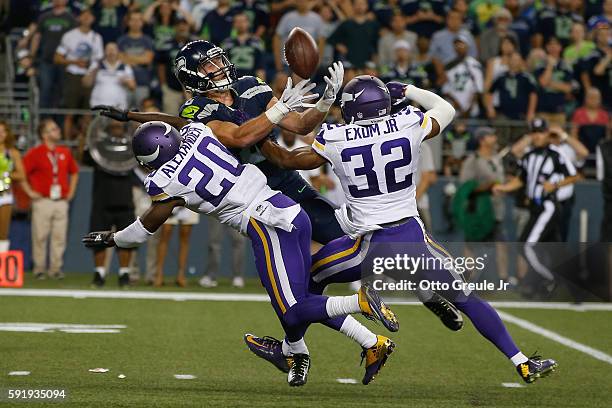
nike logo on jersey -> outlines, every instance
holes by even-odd
[[[298,193],[302,193],[306,187],[306,186],[305,184],[302,188],[298,189]]]

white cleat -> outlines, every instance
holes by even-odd
[[[214,288],[218,286],[218,282],[217,281],[212,279],[208,276],[204,275],[199,281],[199,285],[205,288]]]
[[[234,277],[232,281],[232,286],[236,288],[244,288],[245,284],[244,280],[242,277],[238,276],[236,277]]]

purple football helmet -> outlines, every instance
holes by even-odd
[[[361,75],[354,78],[346,84],[341,95],[341,107],[343,118],[346,123],[354,123],[360,125],[368,125],[377,122],[383,117],[391,114],[391,100],[389,92],[387,88],[383,82],[377,78],[369,75]]]
[[[143,124],[138,127],[133,135],[132,146],[134,154],[138,162],[144,166],[155,169],[159,168],[177,154],[181,141],[180,133],[173,127],[161,121],[151,121]]]

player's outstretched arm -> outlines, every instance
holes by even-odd
[[[304,80],[293,86],[291,79],[290,77],[280,100],[273,98],[267,110],[262,114],[240,125],[229,122],[215,120],[207,123],[215,135],[226,147],[233,148],[243,148],[251,146],[258,142],[268,135],[274,126],[278,124],[291,113],[304,106],[304,102],[317,98],[318,94],[306,95],[316,86],[308,80]]]
[[[295,170],[309,170],[318,168],[327,162],[325,159],[314,151],[311,146],[306,146],[292,150],[288,150],[282,147],[270,139],[266,139],[260,146],[261,151],[268,161],[280,168]]]
[[[154,233],[171,215],[174,208],[186,204],[182,198],[176,198],[160,202],[154,202],[148,210],[140,217],[126,228],[115,233],[110,231],[89,232],[82,240],[83,244],[87,247],[92,248],[103,248],[115,246],[122,248],[134,248],[146,242]]]
[[[106,105],[97,105],[91,108],[91,109],[100,113],[100,115],[108,117],[115,120],[124,122],[131,121],[142,123],[153,121],[161,121],[179,129],[188,124],[189,120],[176,116],[174,116],[159,112],[141,112],[124,110]]]
[[[390,82],[386,84],[391,96],[392,100],[399,100],[407,98],[417,103],[427,110],[425,114],[432,119],[432,129],[425,139],[428,139],[436,136],[444,130],[452,121],[455,115],[455,110],[451,104],[435,93],[411,85],[407,85],[397,82]]]
[[[332,67],[328,68],[329,72],[329,76],[323,77],[326,83],[326,87],[322,97],[315,105],[314,108],[310,108],[300,113],[296,112],[292,112],[278,124],[282,128],[297,134],[306,135],[311,132],[322,123],[331,107],[336,99],[336,96],[342,86],[344,74],[344,69],[341,62],[335,62]],[[270,103],[275,102],[274,97]]]

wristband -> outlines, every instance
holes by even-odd
[[[328,100],[324,98],[322,98],[315,104],[315,108],[319,111],[323,113],[327,113],[333,104],[335,100]]]
[[[279,101],[269,109],[265,113],[266,116],[272,123],[277,124],[289,113],[289,110],[284,103]]]

